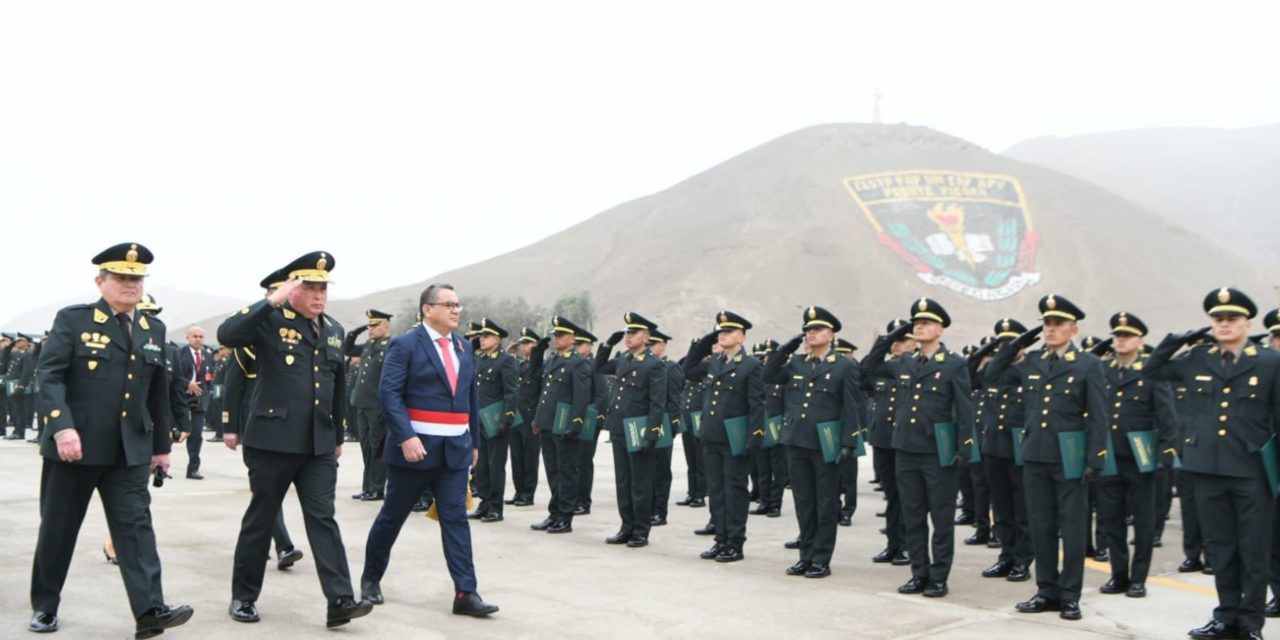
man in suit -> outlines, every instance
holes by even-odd
[[[209,375],[213,364],[209,359],[210,354],[204,346],[205,332],[200,326],[190,326],[186,333],[187,345],[178,350],[175,372],[183,384],[184,399],[191,413],[192,425],[192,437],[187,438],[186,445],[188,456],[187,479],[202,480],[203,476],[200,472],[202,443],[209,398]]]
[[[453,614],[483,617],[496,612],[498,607],[485,603],[477,592],[466,503],[469,469],[477,464],[479,452],[479,399],[474,358],[470,344],[455,333],[462,307],[454,289],[446,284],[432,284],[423,291],[419,300],[423,322],[390,342],[379,388],[388,431],[383,460],[388,464],[388,484],[384,503],[369,532],[361,584],[363,596],[376,604],[384,601],[380,583],[387,569],[392,546],[414,505],[424,491],[430,487],[437,508],[445,558],[454,585]]]
[[[136,624],[136,638],[147,638],[186,622],[194,612],[189,606],[170,607],[164,603],[160,565],[150,513],[149,471],[169,468],[171,403],[181,400],[170,395],[164,348],[165,324],[136,311],[153,253],[138,243],[125,243],[108,248],[92,260],[99,270],[95,281],[102,296],[97,302],[63,308],[57,315],[38,361],[40,413],[47,422],[41,441],[40,523],[32,572],[31,600],[34,613],[28,628],[37,634],[57,631],[61,594],[79,531],[93,492],[98,491],[117,553],[117,560]]]
[[[1202,306],[1213,322],[1209,328],[1166,336],[1147,361],[1142,373],[1149,380],[1164,381],[1187,386],[1190,393],[1214,400],[1212,412],[1196,416],[1183,435],[1182,472],[1193,476],[1197,508],[1214,573],[1218,604],[1209,623],[1188,632],[1194,639],[1262,638],[1275,493],[1267,472],[1276,465],[1274,441],[1280,421],[1280,354],[1249,343],[1248,335],[1258,308],[1244,292],[1225,286],[1206,295]],[[1215,341],[1193,348],[1185,358],[1173,359],[1173,354],[1197,336],[1209,334]]]
[[[243,433],[244,459],[248,468],[252,497],[243,518],[235,552],[230,616],[238,622],[255,623],[261,618],[255,605],[262,586],[273,526],[288,488],[295,485],[301,503],[321,587],[327,601],[326,627],[341,626],[372,611],[371,603],[354,600],[345,551],[334,513],[334,493],[343,441],[342,424],[346,387],[341,325],[324,312],[335,259],[327,252],[317,251],[303,255],[285,267],[289,279],[268,296],[226,319],[218,329],[219,343],[235,348],[253,348],[260,368]]]
[[[543,521],[531,525],[531,529],[556,534],[571,532],[573,516],[579,499],[579,467],[578,458],[582,443],[579,436],[585,425],[591,390],[591,369],[588,360],[574,349],[576,336],[586,331],[568,319],[556,315],[552,320],[551,358],[542,360],[540,368],[542,373],[541,392],[533,417],[532,432],[541,439],[541,450],[551,495],[548,505],[548,515]]]

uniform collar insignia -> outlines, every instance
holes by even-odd
[[[831,363],[832,363],[836,362],[837,356],[833,353],[834,354],[829,354],[826,358],[826,362]]]
[[[139,317],[139,321],[138,323],[140,328],[144,330],[148,330],[150,329],[146,314],[141,314]]]
[[[946,352],[940,349],[934,356],[934,360],[938,362],[944,362],[946,357]]]
[[[1076,351],[1070,350],[1064,354],[1063,359],[1068,362],[1074,362],[1076,359]]]
[[[99,309],[95,308],[93,318],[95,323],[102,324],[106,322],[109,317],[106,313]]]
[[[1244,354],[1248,356],[1256,356],[1258,352],[1256,346],[1251,345],[1244,348]]]
[[[297,313],[287,308],[283,308],[282,312],[285,318],[291,320],[296,319]]]

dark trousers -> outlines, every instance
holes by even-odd
[[[1099,518],[1109,554],[1112,575],[1136,582],[1145,582],[1149,572],[1153,551],[1156,498],[1155,494],[1156,478],[1154,473],[1140,473],[1134,459],[1116,457],[1118,475],[1099,479]],[[1129,562],[1128,528],[1125,523],[1126,515],[1132,513],[1134,517],[1134,528],[1135,540],[1131,568]]]
[[[957,468],[957,479],[964,504],[962,512],[972,515],[973,521],[979,535],[988,534],[991,530],[991,514],[990,491],[981,463],[973,464],[966,458],[959,461]]]
[[[471,536],[465,505],[468,471],[443,468],[421,470],[389,465],[387,493],[380,511],[369,532],[362,581],[380,582],[387,569],[392,548],[414,504],[424,492],[430,491],[434,496],[439,520],[444,557],[456,591],[474,592],[478,589],[472,554]]]
[[[840,494],[842,502],[840,511],[842,515],[851,516],[856,512],[857,500],[858,458],[852,457],[837,466],[840,479]]]
[[[875,474],[880,480],[886,502],[886,526],[887,548],[895,552],[906,549],[906,538],[902,522],[900,496],[896,476],[896,455],[893,449],[876,446],[873,450],[873,463]]]
[[[46,459],[42,465],[40,499],[41,518],[32,570],[31,601],[33,610],[56,614],[78,535],[90,500],[96,489],[100,496],[132,613],[135,618],[164,603],[161,582],[161,566],[149,509],[150,495],[147,487],[149,472],[147,465],[126,466],[122,464],[106,466],[89,466]]]
[[[1280,597],[1280,522],[1276,522],[1280,517],[1280,501],[1276,501],[1274,507],[1269,569],[1269,583],[1273,597]]]
[[[1174,471],[1170,471],[1157,475],[1155,480],[1156,504],[1156,511],[1154,531],[1154,539],[1158,541],[1162,539],[1165,526],[1170,514],[1173,496]]]
[[[531,417],[525,416],[525,423],[522,427],[512,429],[509,435],[509,441],[513,484],[515,493],[515,497],[528,499],[532,501],[538,484],[538,461],[540,449],[540,437],[532,434],[528,427]]]
[[[222,413],[222,403],[221,399],[210,398],[206,414],[214,418],[209,426],[217,440],[222,440],[224,435],[224,427],[221,419]],[[211,386],[209,393],[212,393]]]
[[[25,436],[25,430],[32,425],[35,396],[30,394],[16,394],[7,398],[7,403],[9,407],[9,416],[14,427],[14,435],[21,437]]]
[[[1035,560],[1035,575],[1039,595],[1053,601],[1078,601],[1082,586],[1088,515],[1086,500],[1087,486],[1082,479],[1064,479],[1061,464],[1026,461],[1023,467],[1023,485],[1028,511],[1028,519]],[[1062,563],[1058,563],[1059,533],[1061,531]]]
[[[353,595],[345,550],[334,514],[334,500],[337,469],[337,460],[333,454],[317,456],[304,454],[289,454],[267,451],[245,446],[244,453],[252,496],[243,518],[234,556],[232,599],[251,602],[256,601],[261,590],[275,522],[279,516],[283,499],[290,485],[294,486],[302,508],[307,532],[323,594],[330,601]]]
[[[897,451],[895,455],[896,477],[901,505],[901,514],[908,552],[911,562],[913,576],[941,582],[947,582],[954,556],[955,503],[957,470],[955,466],[944,467],[939,464],[937,453],[920,454]],[[932,525],[932,536],[930,536],[930,522],[925,521],[927,516]]]
[[[673,453],[674,447],[656,448],[655,458],[653,501],[654,515],[665,519],[667,517],[671,486],[673,481],[672,468]]]
[[[1087,485],[1086,509],[1084,527],[1086,543],[1086,549],[1103,550],[1107,547],[1104,537],[1101,522],[1098,496],[1100,483],[1094,482]]]
[[[577,436],[567,437],[554,436],[549,430],[541,430],[541,449],[548,483],[551,488],[551,498],[548,503],[548,515],[553,521],[571,523],[578,498],[579,467],[578,460],[581,442]]]
[[[1201,528],[1201,522],[1197,505],[1194,482],[1196,475],[1190,472],[1176,471],[1175,476],[1175,481],[1178,491],[1183,533],[1183,551],[1186,559],[1199,559],[1204,555],[1204,562],[1211,565]]]
[[[492,438],[482,437],[478,466],[474,473],[479,496],[482,501],[479,509],[484,512],[502,514],[506,479],[506,465],[509,448],[509,438],[510,428]]]
[[[758,449],[748,455],[757,471],[761,486],[761,492],[760,499],[761,503],[770,509],[780,509],[786,484],[788,479],[785,448],[779,445],[775,445],[771,447]]]
[[[3,432],[10,424],[10,416],[9,399],[7,394],[3,389],[4,385],[2,376],[0,376],[0,432]]]
[[[387,474],[386,466],[380,455],[385,442],[387,430],[381,409],[367,409],[357,408],[356,413],[357,435],[360,445],[363,463],[362,490],[366,493],[385,493]]]
[[[191,411],[191,431],[185,443],[188,459],[187,472],[189,473],[200,470],[201,462],[201,457],[200,455],[203,443],[203,432],[206,414],[202,411]]]
[[[715,527],[715,539],[718,544],[727,545],[740,550],[745,543],[748,514],[750,502],[747,484],[749,464],[746,455],[733,456],[727,443],[703,441],[702,446],[709,492],[708,497],[711,519]]]
[[[790,474],[793,499],[800,531],[800,560],[821,565],[829,564],[833,553],[836,539],[839,508],[839,478],[835,463],[825,463],[821,451],[801,447],[787,446],[788,469]]]
[[[601,430],[597,430],[592,439],[581,442],[578,454],[578,495],[577,504],[588,509],[592,506],[592,493],[594,482],[594,459]]]
[[[285,522],[283,514],[283,509],[278,514],[272,529],[272,538],[278,555],[284,552],[294,549],[294,545],[292,541]]]
[[[1214,610],[1213,617],[1228,624],[1248,629],[1261,629],[1263,625],[1272,531],[1272,517],[1275,506],[1265,478],[1241,478],[1195,473],[1196,500],[1209,557],[1214,569],[1214,578],[1219,604]]]
[[[634,537],[648,537],[650,529],[650,517],[653,512],[653,498],[652,494],[655,460],[655,455],[643,453],[627,453],[625,439],[621,434],[611,435],[615,472],[615,479],[618,508],[622,522],[619,532]]]
[[[1016,465],[1014,460],[987,455],[983,460],[991,502],[995,516],[993,531],[1002,543],[999,561],[1021,566],[1029,566],[1034,558],[1029,529],[1026,500],[1022,485],[1022,469]]]
[[[704,498],[707,492],[705,471],[700,450],[701,443],[700,439],[694,436],[690,428],[680,435],[686,462],[688,495],[691,498]],[[685,424],[692,424],[691,418],[686,418]]]

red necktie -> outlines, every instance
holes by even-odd
[[[448,337],[443,336],[437,339],[441,347],[442,355],[447,377],[451,388],[451,393],[456,395],[457,381],[457,373],[454,366],[451,345]]]
[[[200,370],[202,366],[203,360],[201,352],[198,350],[194,351],[195,357],[195,366],[197,374]]]

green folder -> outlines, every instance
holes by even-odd
[[[641,449],[644,443],[648,431],[650,427],[650,422],[648,416],[641,416],[632,418],[625,418],[622,422],[626,446],[628,453],[635,453]]]
[[[683,418],[681,422],[673,425],[673,434],[678,435],[683,433],[688,429]]]
[[[497,437],[506,409],[505,401],[500,400],[480,409],[479,414],[482,426],[483,435],[487,438]],[[518,411],[513,415],[512,427],[516,427],[523,423],[522,419]],[[557,420],[559,417],[559,411],[557,411]]]
[[[690,412],[691,427],[693,435],[699,439],[701,435],[701,419],[702,413],[699,411]]]
[[[563,435],[568,432],[572,405],[569,403],[562,402],[557,404],[553,420],[553,426],[552,431],[553,435]]]
[[[216,400],[222,398],[223,389],[223,385],[219,384],[212,385],[211,394],[211,399]]]
[[[595,404],[590,404],[587,409],[585,423],[579,433],[579,439],[583,441],[594,441],[597,432],[599,420],[599,414]]]
[[[745,454],[748,435],[748,416],[740,416],[735,418],[731,418],[724,421],[724,426],[729,444],[731,455],[738,456]]]
[[[980,445],[976,437],[971,440],[970,447],[971,445],[970,453],[968,460],[970,464],[980,464],[982,461],[982,457]]]
[[[670,448],[673,446],[674,434],[673,426],[671,422],[671,417],[669,413],[664,413],[661,428],[656,446],[658,448]]]
[[[1087,431],[1069,431],[1058,433],[1060,453],[1062,459],[1064,479],[1081,479],[1086,463]]]
[[[1013,453],[1016,466],[1023,466],[1023,462],[1021,450],[1023,441],[1025,436],[1025,428],[1015,427],[1011,429],[1011,434],[1013,445]]]
[[[939,463],[943,467],[949,467],[954,465],[957,453],[956,438],[956,424],[952,422],[934,423],[933,428]]]
[[[1157,437],[1154,430],[1146,430],[1144,431],[1131,431],[1126,434],[1136,463],[1140,473],[1153,473],[1156,465],[1156,457]]]
[[[17,380],[10,380],[5,382],[6,390],[6,394],[10,396],[16,395]]]
[[[866,454],[866,446],[865,441],[867,430],[863,429],[856,434],[855,438],[854,457],[864,457]]]
[[[1269,487],[1274,498],[1280,497],[1280,458],[1277,457],[1277,446],[1274,434],[1260,449]]]
[[[825,462],[830,463],[836,463],[841,448],[843,425],[842,421],[833,421],[829,422],[819,423],[816,426],[822,453]]]
[[[1111,432],[1107,430],[1106,439],[1106,445],[1103,468],[1100,474],[1102,476],[1113,476],[1118,475],[1118,471]]]
[[[763,448],[768,448],[780,444],[783,416],[780,415],[766,418],[763,441]]]

